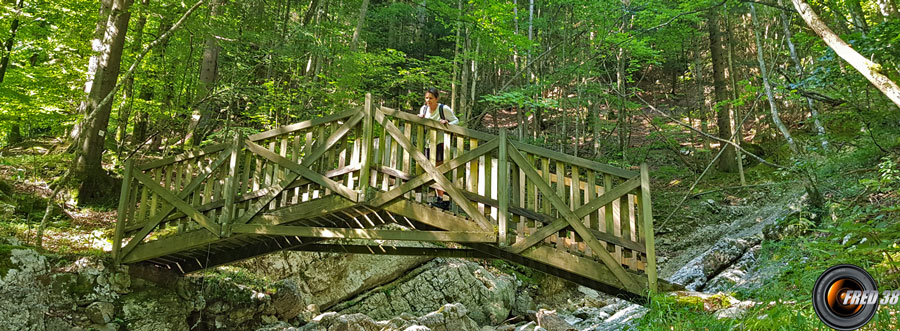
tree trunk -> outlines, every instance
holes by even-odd
[[[900,107],[900,87],[881,72],[882,66],[865,58],[857,52],[830,29],[824,23],[806,2],[802,0],[792,0],[795,8],[804,20],[823,40],[832,49],[843,59],[856,69],[897,106]]]
[[[726,3],[724,13],[725,13],[724,20],[727,39],[727,51],[728,73],[732,100],[738,100],[738,92],[736,82],[736,73],[734,69],[733,52],[734,54],[734,36],[732,32],[732,28],[729,18],[730,13]],[[735,144],[739,145],[743,139],[742,134],[742,123],[737,119],[741,118],[740,107],[731,107],[732,111],[731,115],[734,132],[732,136]],[[741,152],[735,148],[735,157],[741,185],[746,185],[746,180],[743,165],[743,158]]]
[[[802,81],[804,76],[802,64],[792,41],[792,33],[790,29],[790,21],[785,12],[779,10],[781,20],[786,42],[788,46],[791,58],[795,65],[799,81]],[[807,105],[814,123],[818,136],[821,141],[821,145],[824,151],[828,151],[828,143],[824,127],[822,126],[817,109],[815,108],[814,101],[810,98],[806,96]],[[778,0],[778,5],[782,7],[782,0]]]
[[[729,98],[726,73],[727,63],[723,39],[723,35],[720,29],[720,24],[721,16],[717,9],[713,9],[709,11],[708,27],[710,38],[710,52],[712,60],[714,89],[715,93],[715,103],[713,108],[717,116],[717,136],[722,139],[730,139],[732,130],[730,106],[727,101]],[[735,149],[729,144],[720,144],[725,149],[717,164],[719,170],[726,172],[733,172],[737,170],[736,157]]]
[[[100,103],[112,90],[115,86],[118,78],[123,48],[130,16],[129,10],[134,0],[113,0],[107,17],[101,14],[100,19],[106,22],[99,22],[98,26],[103,26],[104,31],[102,40],[97,47],[101,50],[96,67],[96,73],[85,101],[82,103],[85,114],[97,113],[91,116],[91,120],[82,124],[83,128],[79,134],[78,142],[82,144],[76,147],[76,153],[74,167],[74,175],[82,181],[78,195],[79,202],[90,202],[105,198],[109,194],[115,189],[110,180],[103,170],[101,163],[102,154],[105,149],[105,139],[111,108],[111,102],[107,102],[101,107],[97,107]]]
[[[188,145],[197,146],[203,141],[210,130],[215,103],[210,97],[214,89],[218,76],[218,59],[219,49],[216,40],[212,25],[209,34],[206,36],[204,50],[200,65],[199,80],[199,84],[194,105],[196,108],[192,115],[191,121],[185,139]],[[221,0],[213,0],[209,2],[210,13],[209,25],[215,24],[215,18],[221,14]]]
[[[4,44],[5,52],[0,60],[0,83],[4,82],[4,78],[9,66],[9,62],[11,54],[12,48],[19,25],[19,13],[22,9],[24,4],[24,0],[18,0],[16,4],[16,14],[11,24],[10,31],[10,35]]]
[[[467,112],[469,103],[468,102],[469,98],[467,96],[469,80],[470,68],[468,54],[470,47],[470,33],[469,26],[466,26],[465,30],[462,53],[461,83],[459,94],[459,109],[453,109],[458,114],[463,114]]]
[[[361,6],[358,19],[357,24],[351,39],[350,46],[350,51],[353,52],[357,50],[359,36],[364,25],[369,3],[369,0],[363,0]]]
[[[126,139],[128,121],[131,114],[134,94],[134,78],[132,75],[124,82],[122,103],[119,109],[116,137],[117,145],[117,153],[121,158],[122,149],[125,145]],[[139,17],[133,30],[136,34],[131,49],[132,54],[138,54],[142,51],[143,34],[143,30],[146,24],[146,16],[142,12]],[[149,0],[142,0],[142,6],[146,7],[149,4]]]
[[[453,63],[453,74],[451,82],[451,107],[455,112],[457,109],[457,91],[460,67],[461,65],[460,56],[462,20],[463,6],[463,0],[458,0],[458,20],[456,26],[456,33],[454,54]]]
[[[862,9],[860,4],[860,0],[846,0],[846,4],[851,15],[853,25],[856,30],[864,35],[868,32],[869,28],[867,23]]]
[[[790,133],[779,117],[779,113],[772,89],[768,79],[767,70],[763,53],[763,47],[759,23],[755,7],[751,2],[750,5],[750,11],[753,24],[753,29],[756,43],[757,57],[762,78],[770,108],[773,121],[788,143],[789,147],[794,152],[795,156],[799,151]]]
[[[469,110],[463,114],[472,114],[474,111],[477,99],[476,94],[476,84],[479,78],[478,73],[478,57],[480,50],[480,41],[476,38],[476,44],[474,56],[472,56],[471,77],[470,95]],[[464,117],[469,118],[469,115]],[[466,124],[466,122],[463,123]]]

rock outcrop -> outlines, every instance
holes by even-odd
[[[514,279],[510,275],[492,273],[474,262],[456,259],[436,259],[417,270],[411,278],[400,280],[366,294],[364,297],[354,300],[355,304],[342,310],[342,314],[364,313],[376,319],[388,319],[403,313],[422,314],[437,310],[445,304],[458,302],[463,304],[469,311],[468,316],[481,325],[495,325],[505,321],[516,301],[515,296],[516,288]]]

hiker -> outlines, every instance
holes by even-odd
[[[432,87],[426,90],[425,95],[425,103],[419,110],[418,116],[422,118],[426,118],[438,121],[443,124],[447,124],[456,125],[459,121],[450,107],[446,105],[439,103],[440,93],[437,89]],[[436,200],[431,204],[439,208],[449,209],[449,201],[443,201],[444,192],[441,190],[436,190],[437,195]],[[436,144],[435,159],[436,161],[435,166],[439,166],[443,163],[444,157],[443,153],[444,147],[443,143]],[[425,147],[425,154],[426,158],[430,158],[430,149]]]

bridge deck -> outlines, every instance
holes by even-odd
[[[648,173],[644,164],[639,172],[621,169],[507,139],[505,131],[498,136],[456,126],[449,126],[384,107],[373,107],[369,95],[363,108],[291,125],[245,137],[237,135],[231,141],[184,154],[139,165],[127,162],[113,252],[117,263],[146,263],[186,273],[281,250],[498,258],[532,267],[606,292],[639,297],[668,284],[657,285]],[[384,244],[384,240],[435,242],[434,248],[399,247]],[[444,190],[449,207],[441,210],[428,203],[437,189]],[[437,162],[433,152],[442,146],[445,162]]]

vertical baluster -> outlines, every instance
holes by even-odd
[[[352,149],[350,153],[350,158],[347,165],[350,166],[361,166],[360,158],[361,154],[360,151],[362,144],[361,139],[355,139],[353,142]],[[348,172],[347,177],[347,187],[354,191],[357,187],[356,184],[361,179],[362,173],[365,170],[361,168],[358,176],[353,172]]]
[[[499,179],[498,185],[493,186],[497,188],[498,210],[496,218],[498,222],[498,243],[501,247],[506,246],[508,241],[507,236],[507,226],[508,206],[510,199],[509,175],[507,161],[507,132],[504,127],[500,133],[500,143],[498,153],[498,173],[493,177]]]
[[[299,159],[299,155],[301,151],[301,140],[303,135],[303,131],[296,133],[292,140],[291,152],[291,156],[290,160],[294,163],[298,163]],[[292,205],[299,203],[301,200],[302,189],[299,185],[290,191],[293,191],[292,196],[288,203]]]
[[[467,180],[469,186],[468,188],[470,192],[479,193],[479,172],[480,164],[479,162],[480,158],[476,158],[469,162],[469,171]],[[478,146],[478,140],[472,137],[470,140],[469,150],[475,150]]]
[[[525,183],[526,190],[522,200],[525,208],[535,212],[539,212],[542,210],[538,206],[536,187],[536,184],[531,179],[526,177],[520,168],[520,180],[524,181]],[[530,235],[536,231],[540,223],[529,219],[527,226],[526,233]],[[524,155],[530,166],[533,164],[533,159],[530,154],[525,153]]]
[[[283,136],[280,142],[279,152],[281,157],[287,158],[289,157],[288,152],[288,140],[289,136]],[[290,194],[292,190],[283,190],[283,193],[280,194],[280,199],[276,199],[277,205],[281,207],[285,206],[289,201],[291,194]],[[275,183],[279,183],[287,177],[290,170],[286,168],[281,168],[281,171],[277,173],[277,175]],[[289,183],[285,187],[289,186],[291,184]]]
[[[418,152],[424,152],[425,144],[425,130],[424,126],[420,124],[415,124],[416,133],[415,142],[414,146]],[[418,202],[422,203],[424,200],[429,189],[423,185],[417,189],[418,193],[415,198]],[[418,176],[424,172],[423,168],[417,162],[413,162],[416,163],[415,170],[415,175]],[[434,151],[433,147],[430,151]]]
[[[585,192],[585,204],[586,204],[597,198],[596,172],[590,169],[587,176],[587,186]],[[589,229],[600,230],[599,223],[599,210],[592,212],[586,216],[585,223]],[[590,247],[585,247],[585,256],[591,256],[592,252]],[[603,243],[602,239],[600,242]]]
[[[242,195],[248,193],[252,191],[251,182],[252,178],[251,177],[253,161],[254,154],[249,151],[245,152],[243,169],[242,170],[241,180],[238,191]],[[247,208],[251,202],[251,200],[241,204],[241,209],[236,214],[241,215]],[[243,143],[239,148],[243,149]]]
[[[312,150],[314,141],[312,129],[306,134],[304,145],[302,152],[308,152]],[[302,201],[308,201],[317,197],[313,197],[313,191],[315,187],[315,184],[309,184],[305,186],[305,191],[302,197]],[[299,155],[297,162],[302,163],[305,159],[307,155]],[[318,161],[315,166],[314,164],[311,168],[314,172],[317,168]],[[321,134],[321,126],[315,129]]]
[[[580,207],[582,195],[581,190],[581,185],[580,170],[577,166],[573,165],[571,167],[570,201],[570,206],[573,211]],[[567,239],[569,251],[575,254],[581,253],[583,250],[583,239],[573,231],[569,231]]]
[[[462,165],[462,169],[458,167],[452,170],[453,181],[456,186],[466,191],[468,188],[465,184],[465,177],[466,167]],[[464,153],[465,149],[465,140],[463,136],[459,135],[455,135],[456,147],[456,153],[455,157],[458,157]],[[451,209],[454,214],[460,214],[460,209],[458,203],[453,203]]]
[[[496,180],[496,162],[494,162],[494,158],[491,153],[486,153],[484,156],[484,176],[485,196],[492,199],[496,199],[497,196],[495,178]],[[496,209],[488,205],[483,205],[486,217],[489,220],[496,220]]]
[[[402,164],[403,168],[403,172],[411,175],[415,175],[415,174],[411,158],[411,151],[403,148],[403,160]],[[404,122],[404,136],[406,140],[412,141],[412,132],[413,128],[411,122]],[[406,194],[407,199],[414,199],[415,195],[414,191],[411,191]],[[396,185],[401,185],[403,181],[398,180]]]
[[[570,191],[566,188],[567,180],[565,175],[566,173],[566,167],[564,163],[560,161],[556,161],[556,170],[557,190],[556,194],[563,202],[567,202],[567,192]],[[563,229],[556,234],[557,250],[564,250],[566,236],[569,230]],[[558,217],[562,217],[561,213],[558,212],[553,216]],[[545,204],[545,208],[547,208],[547,204]]]

